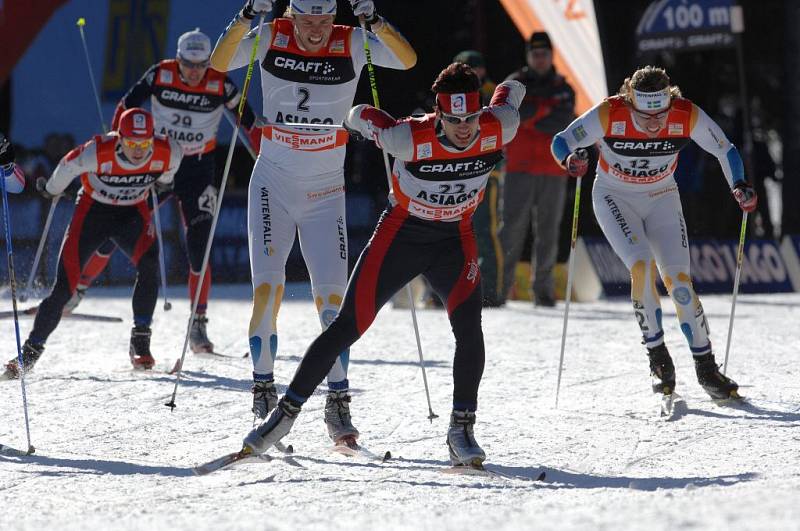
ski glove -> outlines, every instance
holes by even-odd
[[[251,20],[261,13],[269,13],[273,8],[274,0],[248,0],[244,7],[241,10],[240,14],[244,19]]]
[[[43,176],[41,176],[36,179],[35,184],[35,188],[38,193],[43,197],[49,200],[56,196],[50,193],[46,190],[47,178]]]
[[[753,187],[747,181],[739,181],[734,186],[732,193],[742,211],[747,212],[753,212],[757,206],[757,195]]]
[[[566,159],[565,164],[569,177],[579,178],[584,176],[588,168],[588,161],[589,155],[586,149],[581,148],[571,153]]]
[[[0,132],[0,166],[5,167],[10,165],[14,163],[15,159],[15,154],[13,146],[7,138]]]
[[[377,21],[377,17],[373,0],[350,0],[353,12],[356,17],[364,17],[366,23],[371,24]]]

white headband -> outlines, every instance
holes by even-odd
[[[659,111],[666,109],[670,106],[670,94],[669,87],[656,92],[643,92],[633,89],[633,102],[634,106],[637,110],[646,112]]]

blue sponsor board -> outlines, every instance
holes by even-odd
[[[691,272],[694,287],[698,293],[731,293],[736,270],[737,240],[698,239],[690,242]],[[794,292],[788,269],[777,244],[769,240],[754,240],[745,244],[739,290],[743,293],[761,293]],[[606,296],[628,295],[630,291],[630,277],[627,269],[613,251],[610,245],[603,238],[584,238],[587,250]],[[800,254],[800,238],[794,238],[796,248]],[[663,293],[663,285],[659,287]]]
[[[638,52],[642,53],[666,50],[703,49],[711,49],[731,47],[735,45],[734,32],[736,14],[733,0],[657,0],[650,5],[642,17],[636,31]]]

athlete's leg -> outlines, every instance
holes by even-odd
[[[253,289],[253,305],[248,334],[253,367],[254,381],[274,381],[273,368],[278,346],[277,317],[284,289],[285,277],[285,266],[295,238],[296,226],[286,201],[286,192],[282,182],[282,177],[269,162],[259,156],[252,175],[248,192],[248,239]]]
[[[657,272],[656,265],[639,211],[635,204],[638,200],[649,201],[647,194],[635,193],[626,194],[611,190],[596,182],[592,194],[594,211],[601,229],[614,250],[629,270],[631,275],[631,298],[637,320],[646,346],[652,348],[663,344],[662,312],[658,293],[655,284]]]
[[[83,268],[81,274],[78,285],[78,289],[87,289],[99,274],[104,270],[108,263],[112,254],[117,247],[110,239],[103,243],[99,249],[93,253]]]
[[[298,197],[297,201],[306,203],[297,219],[298,234],[302,253],[310,275],[313,296],[323,330],[327,328],[336,316],[343,299],[347,281],[348,256],[347,249],[347,232],[345,215],[344,176],[340,171],[336,174],[315,180],[313,186],[309,186],[304,197]],[[349,359],[349,350],[344,350],[337,358],[327,378],[329,390],[346,391],[350,388],[347,375]]]
[[[428,267],[429,253],[424,252],[418,242],[418,235],[408,227],[415,224],[414,218],[410,218],[406,212],[397,207],[384,212],[369,243],[361,254],[350,278],[342,305],[337,316],[326,330],[312,342],[306,352],[286,394],[288,398],[299,404],[304,403],[329,372],[341,352],[349,348],[369,328],[380,308],[403,286]]]
[[[474,412],[477,408],[478,390],[485,364],[485,350],[481,322],[481,273],[477,263],[478,257],[476,242],[470,219],[444,224],[453,235],[441,243],[431,266],[424,275],[447,309],[456,344],[453,368],[453,410]]]
[[[686,226],[677,189],[659,197],[645,220],[646,233],[655,253],[664,283],[675,305],[680,326],[695,357],[711,353],[708,326],[701,303],[692,286],[690,270],[690,256]]]

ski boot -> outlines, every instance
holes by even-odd
[[[214,349],[214,344],[207,338],[206,326],[208,322],[208,319],[205,314],[196,314],[191,327],[189,337],[191,350],[195,353],[213,353]]]
[[[39,345],[31,343],[28,339],[22,347],[23,373],[26,374],[31,370],[43,352],[44,348],[43,344]],[[20,377],[18,358],[16,357],[8,361],[5,366],[4,379],[16,379]]]
[[[353,426],[350,411],[349,405],[351,397],[346,390],[336,391],[330,390],[327,395],[324,418],[329,436],[334,443],[338,444],[346,440],[353,445],[359,436],[358,430]]]
[[[62,311],[62,315],[67,315],[73,312],[80,303],[84,297],[88,286],[83,286],[79,285],[75,292],[69,300],[64,307]]]
[[[648,355],[650,362],[651,375],[654,379],[652,389],[654,393],[668,395],[672,394],[676,386],[674,365],[665,344],[662,344],[652,348],[648,348]]]
[[[738,391],[738,384],[731,379],[719,372],[719,368],[712,352],[704,355],[694,357],[696,373],[698,382],[703,388],[712,398],[717,399],[740,398]]]
[[[264,420],[268,415],[278,405],[278,399],[276,389],[272,380],[255,380],[251,389],[253,396],[253,402],[252,411],[260,420]]]
[[[266,421],[251,431],[245,438],[243,442],[245,449],[249,449],[254,454],[261,454],[277,443],[288,434],[295,420],[301,409],[301,405],[296,404],[284,397],[280,400],[270,416]]]
[[[476,418],[475,412],[465,411],[453,410],[450,421],[450,426],[447,435],[447,445],[449,450],[451,462],[454,466],[468,466],[476,468],[482,468],[482,464],[486,457],[484,450],[479,446],[474,437],[473,429]]]
[[[129,350],[130,359],[134,369],[141,370],[146,370],[151,369],[155,365],[155,361],[150,351],[150,341],[152,332],[149,326],[134,326],[131,331],[131,336]]]

